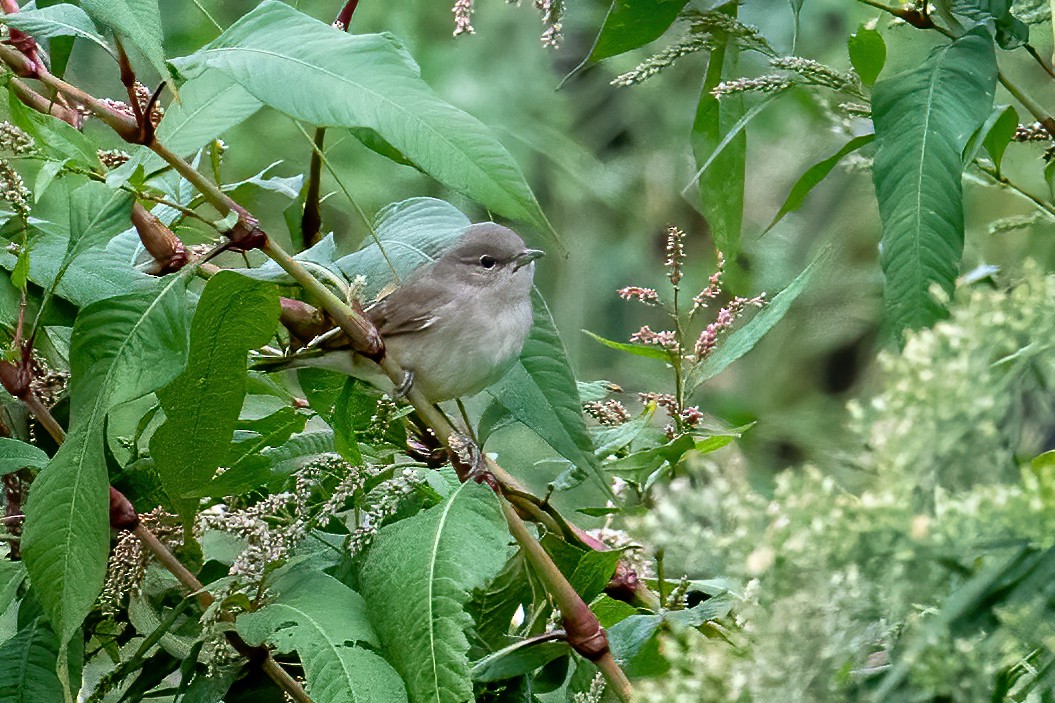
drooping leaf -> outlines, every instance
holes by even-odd
[[[158,0],[81,0],[81,6],[92,19],[100,25],[109,28],[126,46],[130,45],[135,48],[162,79],[168,78],[169,72],[165,64],[162,30]],[[134,66],[138,59],[134,52],[129,52]]]
[[[875,135],[870,134],[855,137],[850,140],[833,155],[809,167],[792,187],[785,201],[771,222],[766,228],[765,233],[770,230],[787,214],[796,210],[801,207],[809,193],[833,170],[844,157],[874,141]]]
[[[535,290],[532,296],[534,319],[532,330],[517,362],[503,378],[486,391],[508,411],[513,418],[533,431],[556,451],[581,469],[588,471],[605,492],[610,492],[610,487],[600,471],[585,424],[577,385],[568,362],[564,347],[545,301]]]
[[[252,645],[267,643],[281,653],[296,651],[304,667],[308,693],[316,703],[405,703],[407,699],[405,688],[397,673],[388,663],[369,648],[379,646],[379,641],[369,620],[366,603],[360,595],[329,575],[297,565],[282,574],[270,587],[272,599],[260,610],[241,615],[236,622],[237,631]]]
[[[41,468],[48,463],[49,459],[47,454],[35,446],[15,439],[0,437],[0,475],[28,467],[35,468]]]
[[[65,442],[32,484],[25,509],[26,519],[22,548],[30,579],[61,642],[68,642],[83,620],[101,589],[109,548],[108,481],[104,455],[104,419],[112,407],[158,389],[177,375],[185,363],[189,321],[185,290],[187,278],[182,273],[158,281],[152,291],[111,298],[86,307],[79,314],[72,334],[70,397],[70,429]]]
[[[660,37],[671,26],[687,3],[687,0],[613,0],[587,60],[596,62],[642,46]]]
[[[931,287],[937,285],[951,296],[963,249],[962,154],[968,139],[991,112],[997,72],[993,43],[986,30],[980,28],[934,50],[924,63],[894,78],[877,83],[872,97],[877,146],[873,174],[882,225],[881,262],[885,279],[885,296],[888,319],[895,331],[926,326],[944,315],[943,304],[932,295]]]
[[[714,377],[753,348],[769,330],[779,322],[799,295],[808,288],[817,272],[822,270],[830,254],[830,248],[825,248],[815,258],[786,288],[776,295],[748,322],[720,342],[716,350],[702,363],[696,366],[689,374],[685,384],[688,389],[694,390],[702,383]]]
[[[151,438],[150,449],[163,487],[184,521],[192,520],[198,500],[185,496],[209,483],[216,469],[226,458],[246,390],[246,360],[248,350],[266,344],[275,331],[279,313],[278,291],[273,285],[256,281],[231,271],[222,271],[211,279],[201,295],[192,325],[189,359],[186,369],[157,395],[167,418]]]
[[[260,4],[199,52],[174,62],[185,73],[192,76],[209,67],[227,73],[260,100],[295,119],[322,126],[372,130],[416,166],[448,186],[471,197],[489,209],[510,218],[529,222],[556,244],[556,237],[512,156],[479,121],[436,97],[421,79],[416,65],[402,46],[389,35],[350,35],[305,15],[286,4],[272,0]]]
[[[743,211],[746,164],[746,134],[742,130],[728,144],[717,158],[711,159],[712,154],[721,143],[724,137],[744,114],[742,95],[731,95],[719,100],[710,93],[726,76],[736,73],[738,62],[739,48],[736,42],[727,37],[711,52],[692,132],[693,153],[698,167],[711,160],[711,167],[702,171],[699,182],[701,208],[716,244],[729,261],[735,262],[739,253]],[[735,4],[724,10],[735,17],[737,9]]]
[[[874,85],[885,64],[886,56],[886,46],[881,34],[876,30],[861,25],[855,33],[848,39],[848,50],[851,64],[863,83],[869,86]]]
[[[389,661],[403,677],[412,702],[463,703],[473,697],[466,631],[472,623],[464,608],[472,591],[492,580],[510,555],[509,538],[497,499],[489,488],[472,482],[461,484],[444,502],[417,515],[382,528],[366,556],[361,575],[361,591]]]
[[[98,29],[87,14],[79,7],[69,4],[58,4],[33,10],[26,10],[0,16],[0,23],[19,29],[39,40],[62,36],[79,37],[93,42],[109,53],[114,53],[99,33]]]

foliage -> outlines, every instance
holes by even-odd
[[[336,701],[593,703],[629,699],[627,676],[646,700],[1049,700],[1054,689],[1051,439],[1051,246],[1031,232],[1052,230],[1055,120],[1043,110],[1049,69],[1048,3],[954,0],[915,5],[735,2],[615,0],[606,8],[557,0],[534,3],[544,28],[524,26],[516,10],[457,0],[451,6],[391,7],[381,3],[194,2],[199,13],[169,13],[155,0],[4,3],[0,130],[0,465],[5,513],[0,545],[0,700]],[[538,264],[530,334],[505,376],[477,397],[433,407],[383,352],[365,308],[445,253],[471,222],[500,218],[552,255]],[[400,394],[318,367],[272,374],[293,352],[352,354],[401,390]],[[796,414],[801,388],[824,386],[826,408]],[[780,449],[779,471],[757,451],[765,442]]]
[[[841,474],[852,479],[853,489],[816,467],[778,476],[771,497],[750,486],[731,468],[697,462],[695,473],[664,490],[656,510],[635,521],[635,534],[664,548],[668,559],[696,578],[734,577],[741,585],[728,636],[734,646],[684,630],[672,635],[672,674],[650,686],[649,700],[679,701],[873,699],[934,697],[1023,700],[1030,690],[1049,690],[1050,641],[1051,596],[1027,575],[1043,580],[1051,566],[1053,477],[1048,462],[1020,463],[1035,451],[1036,433],[1047,424],[1026,410],[1048,401],[1036,378],[1050,379],[1055,356],[1031,342],[1055,332],[1055,321],[1042,303],[1052,293],[1055,279],[1030,265],[1023,279],[1006,290],[973,290],[946,322],[908,337],[904,354],[881,354],[884,388],[855,412],[855,426],[865,450]]]

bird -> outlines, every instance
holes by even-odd
[[[436,260],[414,271],[406,281],[364,309],[384,341],[386,354],[408,373],[397,388],[378,366],[352,350],[350,341],[339,328],[325,333],[291,355],[259,361],[253,368],[268,371],[287,368],[322,367],[360,378],[396,395],[406,392],[412,384],[431,404],[475,394],[498,381],[517,359],[529,335],[533,319],[531,296],[535,263],[545,252],[527,248],[522,238],[511,229],[491,222],[468,225],[451,247]]]

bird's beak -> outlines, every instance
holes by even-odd
[[[544,256],[545,252],[541,250],[528,249],[516,255],[513,259],[513,270],[514,272],[534,261]]]

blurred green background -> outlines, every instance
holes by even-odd
[[[669,391],[670,379],[651,361],[613,352],[580,333],[582,328],[622,341],[644,324],[659,328],[665,321],[654,311],[617,298],[614,290],[629,284],[664,288],[663,249],[666,226],[674,224],[687,232],[687,293],[703,288],[715,262],[715,249],[699,209],[689,137],[707,58],[705,52],[686,57],[641,86],[612,87],[611,80],[681,35],[677,29],[648,47],[601,63],[562,81],[589,51],[608,5],[594,0],[568,0],[560,49],[545,49],[538,40],[543,29],[533,5],[478,0],[473,18],[476,34],[454,38],[450,5],[436,2],[395,3],[361,0],[352,24],[353,32],[391,32],[404,42],[435,92],[489,125],[517,160],[568,250],[566,259],[552,254],[538,268],[538,284],[548,298],[579,380],[608,379],[625,388],[624,402],[635,406],[637,391]],[[834,243],[836,254],[821,283],[803,297],[753,352],[703,388],[694,402],[732,425],[759,420],[741,443],[758,478],[802,460],[821,461],[844,443],[844,401],[867,386],[870,360],[884,341],[877,328],[882,303],[877,255],[879,222],[868,170],[846,162],[812,193],[804,207],[761,236],[795,180],[809,165],[834,153],[848,138],[834,127],[825,95],[798,88],[781,96],[750,123],[742,264],[749,273],[737,294],[776,293],[802,269],[823,243]],[[849,66],[844,39],[860,24],[878,17],[867,6],[835,0],[811,0],[803,5],[797,37],[786,0],[754,0],[741,7],[741,21],[758,26],[779,51],[810,57],[844,70]],[[346,134],[330,130],[326,154],[358,206],[370,216],[387,203],[423,194],[450,200],[477,221],[490,218],[486,212],[418,172],[383,159]],[[1000,217],[1031,212],[1025,200],[967,182],[968,232],[964,271],[983,263],[1005,265],[1031,255],[1045,262],[1052,254],[1050,224],[993,236],[987,224]],[[291,176],[305,171],[310,151],[304,133],[286,118],[266,108],[226,136],[225,181],[240,180],[279,160],[272,174]],[[190,53],[220,32],[207,15],[226,28],[257,3],[247,0],[196,0],[198,5],[162,3],[169,57]],[[366,236],[366,226],[329,173],[322,191],[335,193],[324,203],[324,231],[333,230],[341,246],[351,250]],[[885,76],[917,63],[937,37],[879,19],[889,50]],[[87,43],[79,43],[70,66],[72,82],[108,86],[111,97],[123,96],[114,65]],[[1027,144],[1010,147],[1004,168],[1036,193],[1048,193],[1036,164],[1042,148]],[[250,190],[239,194],[274,234],[285,232],[282,210],[289,202],[272,193]],[[1023,52],[1002,55],[1003,69],[1030,90],[1046,79]],[[295,2],[301,10],[330,22],[341,2]],[[746,52],[740,67],[745,76],[766,72],[762,58]],[[1033,42],[1042,55],[1051,55],[1051,37],[1034,35]],[[872,131],[867,119],[849,127],[858,133]],[[528,240],[541,241],[536,233],[514,225]]]

